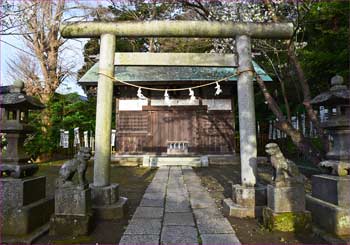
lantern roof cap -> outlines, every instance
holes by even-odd
[[[347,87],[347,86],[343,84],[344,80],[342,76],[338,75],[335,76],[331,78],[331,85],[332,85],[329,91],[324,92],[318,95],[314,98],[311,100],[311,104],[316,105],[329,105],[348,104],[350,103],[350,91]]]
[[[30,96],[27,95],[22,92],[23,86],[23,82],[21,81],[15,81],[13,85],[9,86],[0,86],[0,107],[4,108],[11,107],[13,108],[16,107],[24,109],[42,109],[45,107],[37,98]]]

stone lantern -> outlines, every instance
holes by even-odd
[[[330,90],[319,95],[314,98],[311,103],[316,106],[324,106],[330,112],[328,116],[324,122],[322,122],[322,126],[329,134],[331,136],[330,149],[326,155],[327,159],[335,161],[333,162],[342,161],[350,161],[350,91],[345,84],[343,86],[343,77],[336,75],[331,80],[331,84],[332,86]]]
[[[33,132],[32,128],[28,124],[29,110],[36,110],[44,108],[44,105],[38,100],[22,93],[23,82],[17,81],[11,86],[3,89],[0,95],[1,109],[1,125],[0,132],[6,134],[7,144],[6,151],[1,156],[1,163],[0,167],[1,175],[5,174],[16,178],[33,175],[38,169],[37,165],[30,162],[30,158],[25,152],[23,147],[27,134]]]
[[[322,93],[314,98],[311,102],[314,106],[323,106],[330,112],[327,118],[323,121],[321,125],[330,136],[330,148],[326,155],[326,160],[318,164],[333,171],[329,174],[316,175],[312,176],[312,194],[307,196],[307,207],[312,213],[312,219],[320,228],[328,233],[332,233],[339,237],[350,237],[350,155],[350,90],[343,83],[343,77],[336,75],[331,80],[331,87],[329,91]]]
[[[31,176],[37,171],[38,166],[28,160],[30,159],[23,149],[23,145],[27,134],[32,132],[32,128],[28,125],[28,120],[29,110],[35,110],[44,108],[43,104],[35,98],[22,94],[23,82],[16,82],[11,86],[5,86],[1,87],[0,99],[1,119],[0,133],[6,133],[7,144],[6,149],[1,156],[0,171],[1,175],[0,182],[1,189],[0,196],[0,228],[1,238],[2,242],[11,244],[18,243],[22,243],[30,244],[39,236],[48,231],[48,222],[53,211],[54,207],[53,197],[46,198],[46,176]]]

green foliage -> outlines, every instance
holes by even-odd
[[[320,2],[313,5],[305,21],[304,32],[299,33],[307,44],[307,46],[299,51],[299,57],[302,62],[303,68],[310,83],[311,91],[313,96],[328,89],[329,82],[332,76],[337,74],[341,75],[345,78],[345,82],[349,76],[349,20],[350,6],[347,1],[332,1],[328,2]]]
[[[60,133],[60,129],[69,130],[72,137],[74,127],[79,127],[80,132],[87,130],[94,130],[95,122],[95,118],[96,98],[92,97],[86,101],[82,100],[78,94],[71,94],[65,95],[55,94],[46,106],[49,112],[50,118],[50,126],[47,130],[47,134],[42,133],[40,120],[41,116],[40,112],[32,112],[30,121],[35,130],[36,133],[29,138],[25,145],[26,149],[32,156],[36,157],[42,154],[51,154],[59,150]]]

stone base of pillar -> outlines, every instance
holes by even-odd
[[[350,236],[350,191],[349,193],[350,185],[350,176],[342,176],[344,177],[328,175],[316,175],[312,177],[312,195],[306,195],[306,206],[307,210],[311,211],[314,224],[327,233],[332,234],[339,237],[343,237],[349,240]]]
[[[42,176],[37,177],[30,177],[22,179],[4,178],[0,179],[1,192],[0,195],[1,208],[0,217],[1,237],[2,243],[30,243],[43,234],[48,231],[48,224],[51,215],[54,211],[54,202],[53,198],[46,198],[46,177]]]
[[[223,202],[223,211],[226,216],[231,216],[240,218],[249,217],[253,218],[262,216],[262,210],[264,206],[266,206],[267,201],[266,196],[266,186],[249,187],[235,184],[237,185],[232,185],[232,198],[225,199]]]
[[[112,184],[108,186],[102,187],[96,187],[92,184],[90,185],[92,192],[92,208],[94,212],[96,219],[105,220],[113,220],[122,218],[126,215],[127,211],[127,198],[119,196],[119,184]]]

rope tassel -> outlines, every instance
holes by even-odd
[[[190,87],[189,89],[190,103],[193,104],[195,102],[196,98],[194,94],[194,92]]]
[[[215,95],[218,95],[222,93],[223,92],[221,88],[219,83],[217,81],[216,84],[215,90],[216,89]]]
[[[146,100],[147,99],[142,93],[142,91],[140,87],[139,86],[137,93],[137,97],[142,100]]]
[[[165,104],[166,104],[170,107],[171,106],[171,102],[168,92],[167,91],[169,90],[165,90],[164,97]]]

